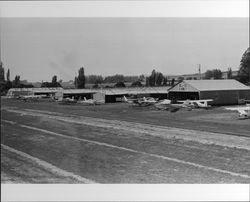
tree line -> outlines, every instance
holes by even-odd
[[[85,76],[84,67],[81,67],[78,71],[78,76],[74,78],[75,88],[85,88],[85,84],[94,84],[93,87],[98,88],[100,84],[104,84],[115,83],[115,87],[125,87],[125,83],[131,83],[130,86],[169,86],[173,85],[177,82],[181,82],[184,78],[180,76],[181,77],[169,79],[160,72],[153,69],[150,76],[146,76],[142,75],[138,76],[125,76],[121,74],[118,74],[110,76],[104,77],[100,75],[91,75]],[[238,74],[235,76],[232,75],[232,69],[228,67],[227,76],[228,79],[235,79],[245,84],[250,85],[250,48],[248,48],[242,56],[240,63]],[[11,88],[22,88],[33,87],[33,84],[25,84],[21,83],[19,75],[16,75],[13,81],[10,81],[10,70],[8,69],[6,73],[6,80],[5,77],[5,72],[2,61],[0,64],[0,89],[1,95],[5,94]],[[206,71],[202,79],[222,79],[222,71],[219,69],[212,69]],[[61,87],[61,83],[57,81],[57,77],[58,76],[54,75],[51,82],[42,82],[41,87]],[[185,78],[188,79],[193,79],[191,78]],[[105,87],[109,87],[108,85]]]
[[[4,69],[2,61],[0,63],[0,92],[1,96],[6,94],[10,88],[22,88],[33,87],[33,85],[31,84],[25,84],[21,83],[20,79],[20,75],[16,75],[13,81],[10,80],[10,70],[8,69],[6,73],[6,79],[5,76],[5,69]]]

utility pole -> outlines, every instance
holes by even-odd
[[[199,66],[198,70],[199,74],[199,80],[201,80],[201,64],[198,64]]]

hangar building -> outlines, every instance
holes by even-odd
[[[118,102],[122,100],[124,95],[126,96],[130,96],[132,95],[137,98],[148,97],[152,97],[156,98],[163,99],[167,98],[168,90],[167,92],[167,87],[163,86],[165,87],[135,87],[117,88],[103,89],[103,90],[105,93],[105,98],[106,102]]]
[[[133,95],[137,97],[151,96],[153,97],[162,99],[167,98],[167,94],[168,92],[166,87],[128,87],[126,88],[115,88],[95,89],[65,89],[63,92],[63,98],[68,97],[72,98],[73,97],[76,99],[82,99],[85,97],[88,99],[105,100],[106,103],[111,103],[118,102],[122,101],[124,95],[126,96]]]
[[[92,99],[96,100],[100,102],[105,102],[105,94],[96,90],[88,89],[65,89],[63,92],[63,97],[65,98],[70,97],[68,98],[73,98],[78,100],[79,99],[84,99],[84,96],[87,99]]]
[[[11,97],[16,98],[23,96],[30,95],[45,95],[54,97],[58,95],[56,94],[62,94],[63,92],[63,88],[59,87],[56,87],[52,88],[13,88],[9,89],[8,94],[7,92],[7,97]]]
[[[184,100],[188,99],[192,100],[205,99],[213,99],[212,105],[227,105],[240,104],[244,100],[250,100],[250,88],[239,82],[233,79],[228,80],[185,80],[175,85],[169,89],[169,99],[174,100]]]

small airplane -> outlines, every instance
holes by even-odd
[[[152,105],[156,103],[157,101],[153,98],[148,98],[144,97],[139,99],[127,98],[125,97],[127,96],[123,96],[124,101],[127,103],[132,104],[132,106],[144,107]]]
[[[42,98],[46,97],[46,95],[27,95],[19,97],[26,102],[29,101],[37,101]]]
[[[239,117],[238,115],[239,119],[249,119],[250,117],[250,105],[248,104],[245,105],[247,106],[237,107],[229,107],[224,109],[229,110],[231,110],[238,111],[239,115]]]
[[[174,112],[178,111],[182,108],[187,108],[185,109],[191,110],[195,108],[206,108],[212,107],[206,103],[210,102],[208,101],[214,101],[210,99],[208,100],[192,100],[178,101],[176,102],[181,102],[181,104],[173,104],[171,100],[165,99],[166,100],[159,101],[159,102],[155,104],[155,107],[160,110],[170,110],[170,112]]]
[[[92,99],[86,99],[86,97],[84,97],[84,100],[78,100],[77,103],[79,104],[94,105],[103,104],[104,102]]]
[[[155,106],[155,107],[160,110],[166,110],[170,109],[171,105],[171,100],[167,99],[163,99],[165,100],[161,100],[153,105]]]
[[[127,103],[132,104],[138,101],[138,99],[131,98],[127,98],[124,94],[123,99],[123,101]]]
[[[144,97],[142,98],[144,102],[150,104],[154,104],[158,102],[159,101],[154,98],[150,97],[145,98],[147,97]]]
[[[193,105],[188,101],[185,101],[181,104],[173,104],[171,100],[165,99],[166,100],[162,100],[154,104],[155,107],[160,110],[169,110],[171,112],[176,112],[180,110],[182,108],[188,108],[186,109],[191,110]]]
[[[211,105],[208,105],[208,102],[212,102],[214,100],[212,99],[205,99],[201,100],[192,100],[178,101],[179,102],[183,103],[185,106],[193,108],[202,108],[207,109],[211,107]]]
[[[62,104],[66,105],[75,104],[77,103],[77,100],[74,99],[74,97],[72,98],[61,98],[56,101],[57,102],[59,103],[57,104]]]

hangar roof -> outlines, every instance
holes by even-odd
[[[97,92],[106,94],[107,95],[113,95],[132,94],[143,94],[164,93],[168,93],[168,87],[164,86],[166,87],[134,87],[128,88],[130,87],[122,88],[113,88],[95,89],[66,89],[64,90],[64,94],[76,94],[93,93],[97,93]]]
[[[44,93],[63,91],[63,88],[59,87],[53,87],[49,88],[43,87],[45,88],[13,88],[9,89],[10,93],[12,91],[28,91],[38,93]]]
[[[182,91],[186,91],[185,86],[185,85],[182,84],[187,84],[186,86],[188,86],[197,91],[207,91],[226,90],[250,90],[250,88],[239,82],[233,79],[228,79],[230,80],[185,80],[169,89],[169,91],[176,91],[174,90]],[[182,89],[180,89],[178,85],[181,85]]]

